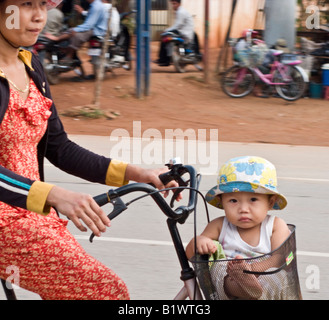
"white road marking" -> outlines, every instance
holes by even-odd
[[[170,241],[147,240],[140,239],[122,238],[107,237],[101,236],[103,237],[95,237],[94,240],[95,242],[99,241],[108,242],[115,242],[128,243],[141,244],[150,245],[169,246],[173,246],[173,243]],[[320,257],[329,258],[329,253],[316,252],[304,251],[297,251],[297,255],[301,256],[305,256]],[[74,235],[74,237],[78,240],[89,240],[89,236],[79,235]],[[188,243],[182,243],[185,247]]]

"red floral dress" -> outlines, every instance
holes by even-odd
[[[129,295],[125,284],[114,272],[93,258],[88,255],[66,228],[67,222],[59,218],[54,210],[45,216],[0,202],[0,278],[8,280],[26,289],[37,293],[44,299],[128,299]],[[10,100],[8,108],[0,127],[0,165],[16,173],[34,180],[39,180],[37,153],[37,145],[47,129],[47,121],[51,114],[50,108],[53,101],[41,95],[31,78],[30,83],[30,93],[26,101],[23,101],[18,92],[10,89]]]

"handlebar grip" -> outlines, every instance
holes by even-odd
[[[100,206],[104,206],[105,205],[109,202],[109,198],[107,193],[105,193],[94,197],[95,202]]]
[[[174,178],[171,173],[171,171],[167,171],[169,172],[166,172],[162,174],[159,175],[159,178],[163,184],[164,185],[168,184],[170,181],[174,180]]]

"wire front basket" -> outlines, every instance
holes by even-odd
[[[262,65],[265,59],[265,57],[268,51],[268,49],[265,45],[257,44],[259,45],[254,45],[250,47],[248,47],[244,49],[237,50],[235,54],[235,60],[239,62],[240,66],[245,67],[256,67]]]
[[[302,299],[297,268],[295,229],[295,225],[288,225],[291,232],[290,236],[286,240],[280,247],[270,253],[253,258],[244,259],[218,260],[211,261],[203,256],[197,255],[191,259],[199,284],[204,296],[208,300],[221,300],[236,299],[235,295],[229,295],[228,287],[234,285],[240,293],[243,292],[244,297],[241,299],[276,300],[300,300]],[[227,273],[227,268],[234,263],[238,264],[243,271],[232,280]]]

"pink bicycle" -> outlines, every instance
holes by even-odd
[[[299,60],[295,60],[285,59],[282,51],[273,51],[274,61],[268,74],[264,74],[257,65],[255,66],[247,66],[239,64],[234,65],[225,72],[222,77],[221,83],[223,91],[229,96],[235,98],[240,98],[250,94],[253,90],[257,80],[260,79],[261,81],[269,86],[273,86],[280,97],[289,101],[294,101],[302,97],[304,93],[308,79],[306,72],[298,65],[302,62]]]

